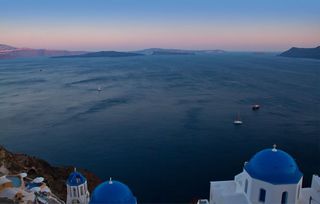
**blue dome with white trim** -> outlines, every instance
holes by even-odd
[[[296,184],[299,182],[303,175],[300,171],[294,159],[287,153],[281,150],[279,150],[274,147],[273,149],[266,149],[256,153],[244,167],[244,168],[250,176],[256,179],[264,181],[269,183],[276,184]]]
[[[112,180],[104,182],[96,187],[93,192],[91,197],[90,204],[136,204],[137,202],[131,191],[128,186],[118,181],[110,181]]]
[[[70,174],[67,180],[67,185],[72,186],[77,186],[85,183],[86,182],[86,178],[80,173],[75,170],[75,171]]]

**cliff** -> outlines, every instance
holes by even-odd
[[[52,166],[47,162],[41,159],[24,154],[20,154],[14,153],[7,151],[4,147],[0,146],[0,174],[15,174],[19,173],[24,172],[28,173],[28,177],[32,178],[36,178],[38,176],[44,177],[46,184],[50,187],[51,191],[61,199],[66,201],[66,187],[65,183],[68,176],[73,170],[73,167],[56,167]],[[76,169],[80,172],[87,178],[89,191],[92,192],[95,186],[101,183],[101,180],[95,175],[87,170],[83,169]]]
[[[285,57],[300,58],[305,58],[320,59],[320,46],[319,46],[315,48],[299,48],[293,47],[286,51],[280,54],[279,56]]]

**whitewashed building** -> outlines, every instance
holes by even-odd
[[[294,159],[284,151],[277,149],[275,145],[272,149],[265,149],[255,154],[249,161],[244,164],[243,171],[239,174],[235,176],[234,180],[224,181],[216,181],[210,182],[210,196],[209,200],[203,199],[199,200],[198,204],[262,204],[320,204],[320,176],[314,175],[312,179],[312,184],[310,188],[302,188],[303,175],[300,171]]]
[[[80,173],[76,171],[76,168],[69,176],[66,183],[67,187],[67,204],[88,204],[90,199],[90,196],[87,185],[87,181],[85,177]]]

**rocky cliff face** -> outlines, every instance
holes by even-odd
[[[0,174],[14,174],[24,172],[28,173],[28,177],[33,178],[40,176],[44,177],[47,184],[50,188],[53,193],[63,200],[66,200],[66,187],[65,183],[68,176],[73,170],[73,167],[54,167],[45,161],[41,159],[23,154],[18,154],[10,152],[1,146],[0,147]],[[97,176],[87,170],[83,169],[76,169],[80,172],[87,178],[88,183],[88,187],[91,192],[101,181]]]

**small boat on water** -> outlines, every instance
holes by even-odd
[[[254,105],[252,105],[252,110],[255,110],[253,111],[258,110],[260,109],[260,105],[256,104]]]
[[[236,120],[234,120],[233,124],[236,125],[242,125],[243,123],[241,119],[240,120],[240,116],[238,113]]]
[[[98,92],[101,92],[102,90],[103,89],[99,86],[97,89]]]

